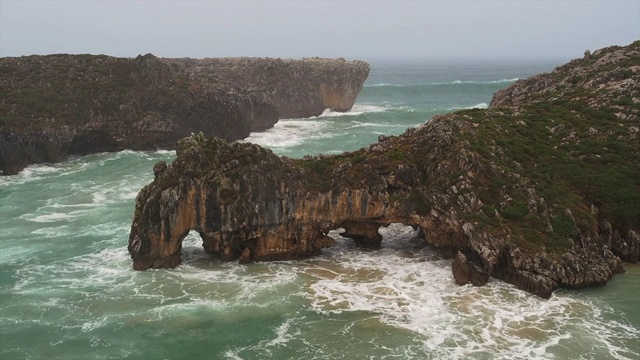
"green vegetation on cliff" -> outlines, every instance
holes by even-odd
[[[439,152],[438,161],[442,170],[431,186],[438,192],[423,194],[420,190],[393,196],[393,200],[408,198],[414,203],[416,212],[427,213],[433,205],[445,212],[452,208],[475,227],[497,235],[508,235],[522,250],[536,252],[543,246],[553,252],[564,252],[583,236],[597,236],[600,221],[608,221],[621,235],[640,226],[640,41],[624,48],[614,47],[602,50],[558,68],[553,72],[522,81],[496,95],[491,108],[459,111],[436,121],[449,121],[455,124],[453,131],[442,134],[451,137],[446,151],[438,151],[439,144],[427,144],[426,150]],[[331,174],[344,163],[350,163],[350,176],[343,178],[347,187],[363,181],[362,176],[369,169],[378,174],[390,174],[400,163],[418,169],[425,180],[434,178],[432,165],[410,134],[372,146],[384,147],[383,151],[360,150],[338,156],[324,156],[298,161],[299,165],[314,174],[309,186],[320,191],[331,189]],[[467,208],[467,203],[458,201],[458,196],[471,193],[481,204],[478,209]],[[456,186],[456,191],[450,192],[451,186]]]
[[[339,227],[358,244],[374,249],[381,244],[378,228],[398,221],[416,228],[428,244],[454,257],[452,269],[457,284],[484,285],[491,275],[546,298],[558,287],[578,288],[601,285],[622,269],[621,260],[639,261],[640,253],[640,41],[628,46],[602,49],[548,73],[521,80],[494,95],[489,110],[466,110],[439,116],[398,136],[380,137],[378,142],[356,151],[335,156],[317,156],[296,160],[279,157],[255,144],[231,144],[196,134],[179,142],[175,163],[155,165],[156,179],[139,193],[128,247],[137,269],[177,266],[179,262],[182,237],[192,229],[201,235],[205,248],[229,260],[256,261],[299,258],[318,254],[320,249],[334,243],[325,233]]]
[[[340,59],[280,59],[260,58],[162,59],[149,54],[131,58],[118,58],[101,55],[58,55],[0,58],[0,175],[15,174],[31,163],[60,161],[68,154],[81,154],[128,149],[138,150],[173,148],[178,140],[192,133],[203,132],[207,137],[216,136],[228,141],[246,138],[252,131],[263,131],[273,126],[280,117],[305,117],[319,115],[327,108],[337,111],[345,111],[351,108],[370,70],[366,62]]]
[[[74,56],[60,54],[53,55],[3,59],[0,63],[0,76],[3,80],[1,88],[3,101],[0,105],[0,125],[14,127],[29,125],[82,125],[88,123],[92,118],[102,116],[106,117],[124,114],[120,107],[125,104],[137,103],[140,108],[148,104],[157,104],[151,111],[159,111],[170,102],[178,102],[180,97],[194,96],[187,91],[192,83],[185,72],[180,73],[168,66],[162,64],[151,54],[139,56],[135,59],[117,58],[101,55],[80,55]],[[137,117],[129,115],[128,119],[131,123]],[[130,109],[134,112],[141,109]]]

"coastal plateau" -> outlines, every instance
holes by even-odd
[[[30,163],[56,162],[70,155],[122,150],[173,149],[178,140],[192,133],[202,132],[209,137],[215,136],[229,141],[246,138],[252,131],[262,131],[271,127],[281,118],[317,116],[327,108],[336,111],[346,111],[351,108],[369,73],[369,66],[366,62],[315,58],[296,60],[260,58],[162,59],[150,54],[133,58],[118,58],[102,55],[59,55],[0,58],[0,175],[16,174]]]
[[[399,136],[380,136],[378,142],[356,151],[335,156],[317,156],[296,160],[274,155],[271,151],[251,143],[231,143],[201,134],[186,137],[177,144],[177,157],[170,166],[163,162],[154,165],[155,180],[142,189],[137,197],[128,248],[136,270],[179,266],[182,240],[191,230],[200,234],[205,250],[223,259],[243,262],[296,259],[319,254],[322,248],[333,246],[334,240],[326,235],[331,229],[344,229],[343,234],[361,246],[374,249],[380,246],[379,227],[395,222],[413,226],[428,245],[453,259],[452,272],[456,283],[483,285],[493,276],[546,299],[557,288],[581,288],[605,284],[614,274],[623,271],[622,261],[638,262],[640,255],[640,47],[640,40],[626,47],[610,47],[590,53],[550,72],[522,80],[495,94],[489,109],[473,109],[437,116]]]

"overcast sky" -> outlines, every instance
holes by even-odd
[[[0,0],[0,56],[61,53],[85,53],[132,57],[149,52],[161,57],[208,57],[231,56],[306,57],[314,56],[368,59],[385,57],[482,58],[517,57],[550,58],[577,58],[587,49],[593,50],[610,45],[625,45],[640,38],[640,0],[618,1],[316,1],[58,1]]]

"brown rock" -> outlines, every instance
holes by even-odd
[[[464,254],[463,255],[459,250],[453,260],[452,267],[452,271],[455,281],[459,285],[465,285],[469,283],[473,284],[475,286],[482,286],[486,284],[489,278],[489,274],[484,273],[468,261]]]
[[[572,155],[588,153],[582,142],[572,142],[570,154],[562,151],[563,139],[578,123],[600,151],[612,144],[606,134],[615,126],[619,148],[629,149],[631,159],[638,155],[631,137],[618,130],[617,122],[590,115],[600,107],[611,107],[634,118],[634,106],[623,106],[629,93],[618,92],[622,74],[631,89],[640,89],[640,74],[622,71],[611,75],[613,65],[640,61],[640,41],[625,48],[611,48],[598,52],[596,61],[577,60],[558,69],[554,76],[540,75],[517,83],[494,99],[502,108],[466,111],[434,117],[427,123],[398,136],[386,137],[366,148],[336,156],[319,156],[296,160],[275,156],[272,152],[250,143],[227,144],[224,140],[192,136],[179,141],[176,160],[138,194],[128,247],[136,269],[171,266],[178,264],[182,239],[193,229],[201,235],[205,249],[225,259],[260,261],[294,259],[317,255],[334,242],[326,232],[341,228],[361,246],[377,248],[380,244],[379,226],[399,222],[416,228],[427,244],[454,258],[452,269],[456,283],[482,285],[492,276],[547,299],[557,287],[580,288],[603,285],[615,274],[623,271],[620,256],[633,261],[640,250],[637,217],[623,217],[637,209],[632,206],[614,216],[610,207],[597,209],[593,203],[605,201],[584,191],[601,185],[584,176],[576,188],[569,187],[574,178],[566,176],[551,164],[561,158],[573,169],[582,169],[585,160],[591,166],[609,163]],[[538,104],[546,96],[561,96],[569,87],[580,95],[571,99],[584,106],[584,113],[565,112],[560,128],[548,103]],[[595,80],[605,73],[601,84],[611,91],[603,92],[583,82],[570,80],[573,75],[586,75]],[[639,193],[636,183],[620,181],[627,198]],[[544,198],[547,187],[557,183],[567,186]],[[636,175],[638,166],[626,161],[625,172]],[[538,163],[538,148],[547,161]],[[609,64],[599,69],[599,62]]]

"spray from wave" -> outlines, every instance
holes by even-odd
[[[476,81],[456,80],[448,82],[432,82],[428,83],[408,84],[384,83],[368,84],[363,87],[414,87],[431,86],[452,85],[475,84],[505,84],[514,82],[520,79],[518,78],[512,78],[510,79],[505,79],[486,81]]]

